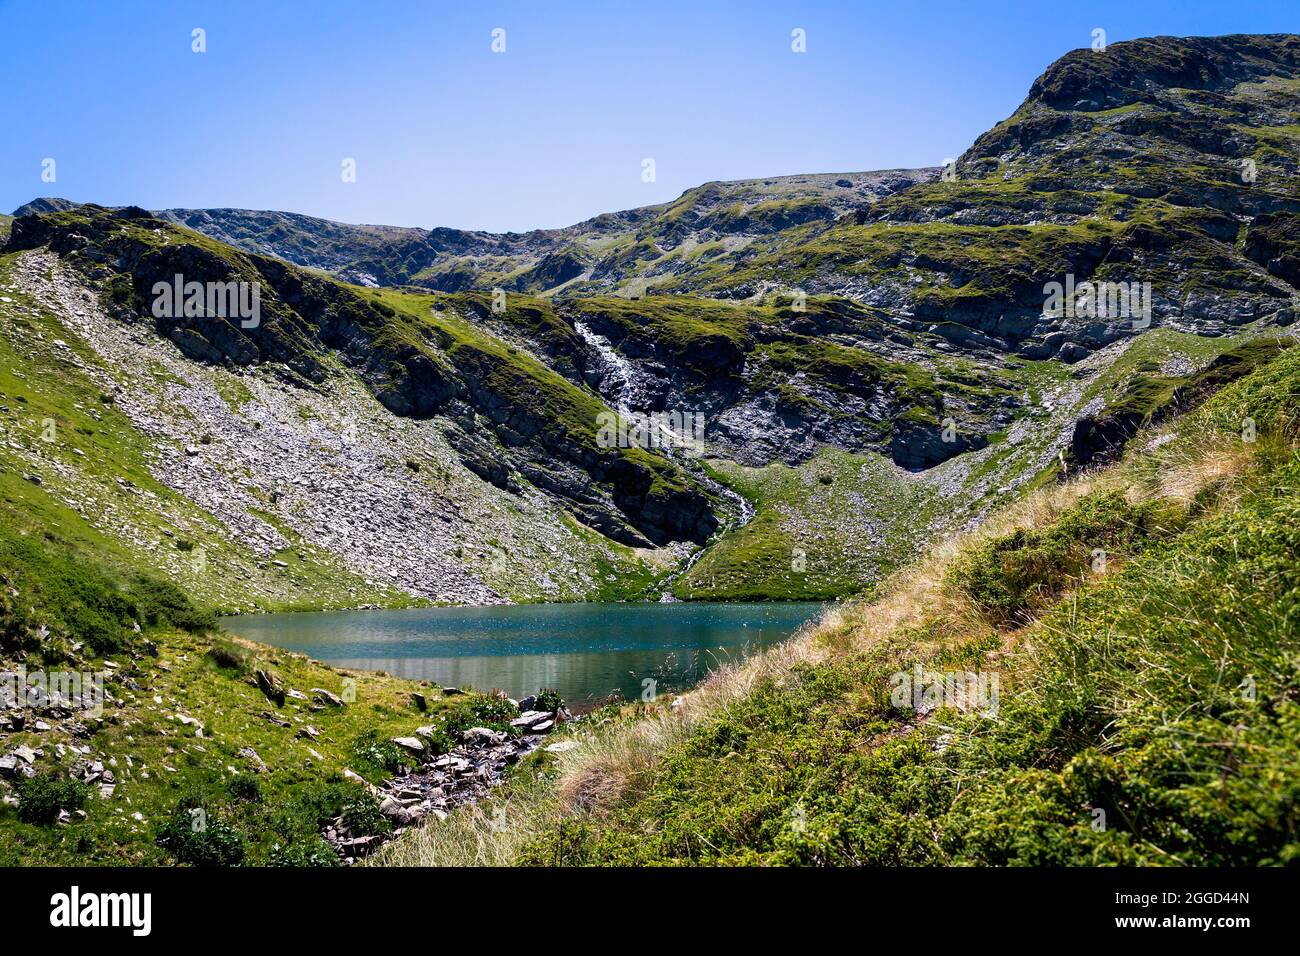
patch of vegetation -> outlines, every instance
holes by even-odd
[[[686,600],[826,600],[859,593],[872,587],[900,563],[913,556],[926,538],[932,497],[926,487],[904,475],[878,455],[826,450],[810,461],[794,468],[778,463],[754,470],[720,461],[709,461],[712,474],[751,501],[757,512],[745,526],[723,535],[673,586],[673,595]]]
[[[198,633],[216,626],[213,613],[196,608],[174,584],[136,573],[124,580],[111,570],[88,562],[85,555],[52,534],[41,538],[17,534],[0,528],[0,580],[7,586],[0,598],[0,649],[11,652],[42,652],[74,640],[85,642],[94,653],[105,655],[125,649],[136,628],[177,628]]]
[[[618,347],[624,338],[641,343],[642,347],[661,351],[675,362],[705,377],[730,377],[739,374],[744,354],[753,345],[750,336],[757,324],[771,320],[762,310],[713,300],[685,296],[651,295],[634,300],[605,296],[571,300],[570,305],[582,320],[615,333],[611,341]]]
[[[362,834],[385,834],[392,831],[392,823],[380,810],[380,801],[371,792],[359,786],[352,787],[341,808],[342,825],[352,832]]]
[[[996,624],[1003,626],[1026,619],[1058,599],[1067,590],[1084,582],[1090,575],[1107,573],[1118,563],[1129,559],[1150,543],[1178,532],[1186,516],[1164,501],[1150,501],[1132,506],[1120,492],[1105,492],[1084,498],[1054,522],[1042,528],[1021,529],[971,549],[950,570],[950,585],[965,591]]]
[[[156,843],[178,862],[201,867],[229,867],[241,864],[245,856],[245,846],[242,834],[216,816],[209,816],[207,808],[182,801],[167,820],[158,829]]]
[[[353,739],[349,749],[353,762],[361,768],[361,772],[369,771],[375,776],[395,774],[415,766],[416,762],[413,756],[403,748],[388,739],[381,737],[376,729],[367,729]]]
[[[26,823],[48,826],[54,824],[62,811],[79,811],[85,804],[89,789],[85,784],[79,781],[60,778],[56,773],[46,773],[27,778],[20,778],[14,787],[20,802],[17,813],[19,819]]]

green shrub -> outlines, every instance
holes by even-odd
[[[295,787],[291,797],[276,804],[269,816],[270,829],[287,844],[309,839],[319,835],[319,831],[330,821],[341,815],[345,801],[352,793],[351,786],[313,781]]]
[[[475,721],[484,724],[507,724],[519,714],[518,708],[504,697],[485,695],[475,695],[469,703],[469,710]]]
[[[251,803],[260,802],[262,798],[261,781],[255,776],[251,774],[238,774],[229,781],[227,787],[228,791],[233,798]]]
[[[250,656],[247,651],[238,645],[228,640],[219,640],[210,647],[206,655],[218,668],[234,671],[237,676],[247,675],[251,671]]]
[[[403,748],[388,739],[383,737],[374,729],[369,729],[357,735],[353,740],[349,749],[354,762],[366,768],[391,774],[397,773],[406,768],[416,766],[415,758]]]
[[[88,786],[82,782],[61,778],[51,773],[28,778],[22,778],[14,785],[20,801],[17,813],[24,822],[40,825],[50,825],[56,821],[61,810],[82,810],[89,791]]]
[[[341,866],[342,862],[332,847],[321,836],[315,836],[284,843],[275,843],[266,861],[268,866],[303,868],[334,867]]]
[[[193,806],[191,801],[182,800],[167,820],[157,829],[155,843],[170,854],[179,862],[196,866],[237,866],[243,861],[245,853],[244,839],[240,831],[207,812],[205,808]]]
[[[1090,572],[1105,569],[1111,561],[1137,554],[1150,540],[1170,535],[1186,521],[1176,506],[1158,501],[1131,506],[1120,492],[1105,492],[1083,498],[1051,524],[1043,528],[1021,529],[984,543],[959,558],[949,575],[949,583],[965,592],[998,624],[1022,620],[1038,609],[1051,603],[1070,587],[1084,581]]]
[[[343,826],[355,835],[385,834],[392,831],[392,823],[380,810],[380,801],[372,792],[358,785],[344,799],[341,815]]]
[[[535,698],[536,702],[535,706],[537,710],[544,711],[553,712],[557,710],[563,705],[563,701],[558,691],[550,688],[544,688],[537,693]]]

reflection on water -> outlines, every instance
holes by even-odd
[[[617,692],[628,699],[639,697],[651,679],[659,694],[694,684],[720,665],[782,640],[819,614],[819,604],[795,602],[734,604],[566,604],[259,615],[222,619],[228,630],[253,640],[299,652],[342,666],[484,690],[498,688],[520,697],[544,687],[555,688],[569,701],[595,700]]]

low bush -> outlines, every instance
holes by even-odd
[[[157,829],[155,842],[179,862],[195,866],[236,866],[243,862],[245,851],[244,839],[240,831],[211,814],[205,808],[192,805],[191,801],[181,800],[170,817]]]
[[[391,740],[383,737],[373,728],[356,735],[349,748],[354,761],[358,766],[358,772],[365,770],[394,774],[406,768],[414,766],[416,762],[414,756]]]
[[[18,817],[25,822],[40,825],[50,825],[56,821],[61,811],[75,811],[83,807],[89,791],[88,786],[78,781],[60,778],[53,773],[20,779],[15,786],[19,798]]]

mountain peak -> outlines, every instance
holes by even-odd
[[[1146,99],[1156,87],[1223,92],[1240,83],[1274,75],[1292,75],[1300,65],[1300,36],[1288,34],[1211,37],[1155,37],[1118,42],[1101,49],[1075,49],[1054,62],[1032,85],[1027,102],[1038,102],[1059,110],[1100,110],[1125,106]]]
[[[82,204],[58,197],[38,197],[14,210],[12,214],[15,218],[27,215],[66,211],[76,208]]]

